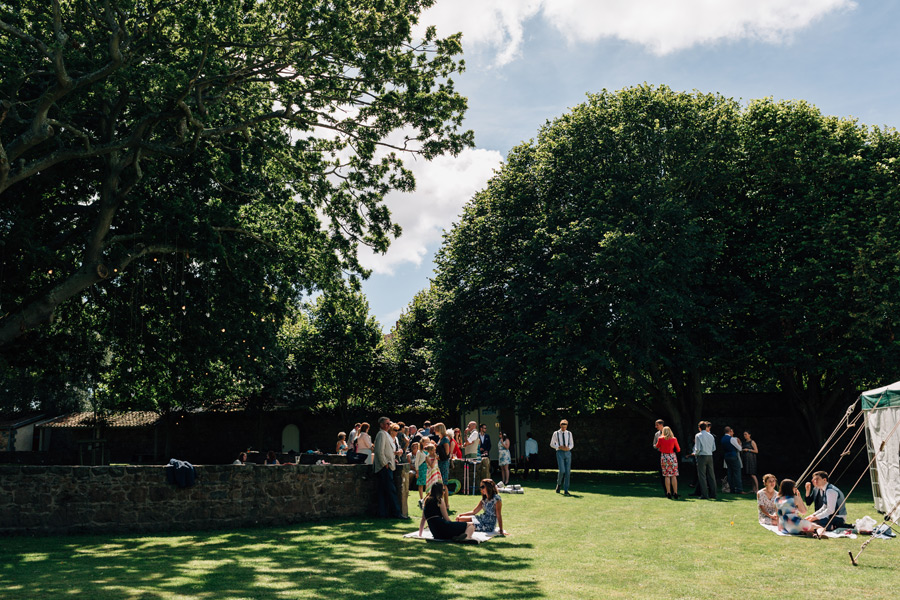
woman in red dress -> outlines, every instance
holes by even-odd
[[[678,499],[677,483],[678,469],[677,452],[681,451],[677,440],[674,436],[670,427],[666,426],[663,429],[656,445],[661,454],[660,462],[662,474],[665,484],[667,498],[671,498]]]

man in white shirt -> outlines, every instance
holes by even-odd
[[[379,429],[374,445],[373,464],[376,475],[378,506],[378,516],[385,518],[389,516],[401,519],[411,518],[403,515],[394,479],[394,471],[396,467],[396,453],[393,439],[389,432],[391,425],[390,419],[386,417],[380,417],[378,421]]]
[[[570,496],[569,489],[571,470],[571,450],[574,446],[574,442],[572,434],[568,429],[568,421],[563,419],[560,423],[560,429],[553,434],[551,440],[551,445],[556,451],[558,467],[558,477],[556,489],[557,494],[563,488],[565,496]]]
[[[828,481],[828,473],[824,471],[818,471],[812,474],[812,484],[816,489],[816,494],[810,494],[810,483],[806,482],[806,494],[808,498],[813,496],[816,510],[805,519],[821,527],[825,527],[829,530],[845,527],[846,512],[845,499],[843,492]]]
[[[477,428],[477,423],[474,421],[470,421],[465,432],[464,451],[464,458],[469,459],[477,459],[479,456],[479,448],[480,440]]]
[[[348,438],[348,444],[350,448],[355,451],[354,445],[360,431],[361,423],[356,423],[354,427],[350,432]]]
[[[708,425],[706,421],[701,421],[698,425],[699,432],[695,436],[693,452],[696,459],[696,463],[698,475],[698,481],[701,493],[701,498],[706,499],[715,499],[717,490],[716,486],[713,462],[713,453],[715,449],[715,439],[707,430]]]
[[[527,481],[529,474],[529,470],[534,469],[534,478],[535,480],[539,479],[538,451],[539,449],[537,440],[533,438],[531,433],[528,431],[525,444],[524,457],[524,476]]]

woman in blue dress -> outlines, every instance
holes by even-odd
[[[473,511],[463,513],[457,516],[457,521],[474,523],[475,531],[492,533],[499,527],[499,533],[505,536],[507,532],[503,530],[502,511],[502,501],[496,483],[490,479],[485,479],[480,483],[482,498]]]
[[[510,440],[505,432],[501,432],[498,446],[499,458],[498,462],[501,470],[501,480],[503,485],[508,485],[510,478],[510,466],[511,462],[510,445]]]
[[[781,482],[779,490],[779,495],[776,501],[778,524],[779,531],[793,535],[805,535],[818,537],[825,531],[803,517],[807,509],[793,480],[786,479]]]

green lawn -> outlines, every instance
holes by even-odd
[[[326,598],[330,599],[411,598],[664,598],[895,598],[900,540],[874,540],[860,558],[860,567],[851,566],[847,551],[857,552],[864,539],[817,540],[776,536],[757,525],[754,497],[725,495],[718,501],[671,501],[658,497],[658,479],[646,473],[575,472],[571,499],[554,493],[550,473],[523,495],[504,495],[504,525],[513,534],[478,546],[430,543],[400,538],[419,523],[368,519],[339,520],[278,528],[203,532],[188,535],[47,537],[41,538],[8,537],[0,539],[0,598],[118,598],[153,599]],[[865,514],[880,520],[867,496],[855,496],[848,506],[851,521]],[[457,511],[474,507],[474,498],[456,496],[450,502]]]

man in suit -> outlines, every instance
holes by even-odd
[[[479,430],[479,453],[483,456],[488,456],[492,446],[491,442],[491,438],[487,432],[487,424],[481,423]]]

